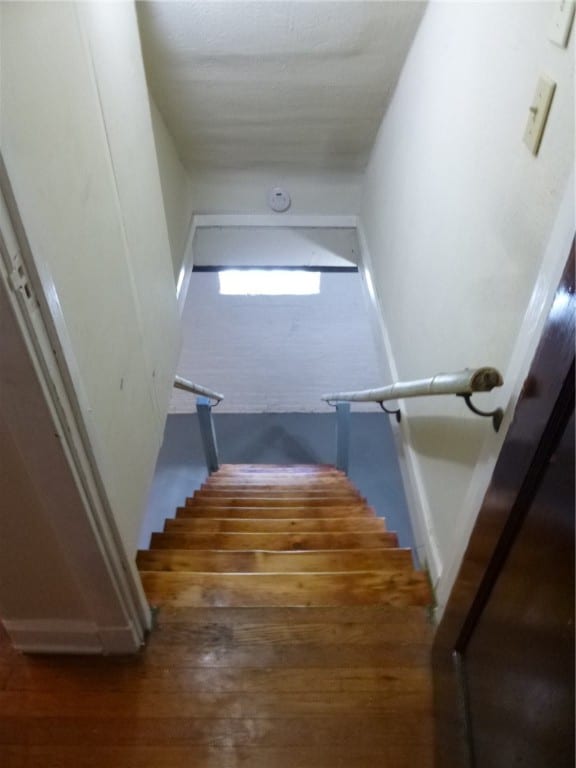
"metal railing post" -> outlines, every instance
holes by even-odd
[[[209,397],[199,396],[196,400],[198,419],[206,464],[209,474],[211,474],[219,469],[219,461],[215,430],[212,414],[212,402]]]
[[[350,426],[350,402],[335,402],[337,421],[337,432],[336,465],[338,469],[348,474],[349,458]]]

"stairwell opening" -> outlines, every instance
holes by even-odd
[[[372,329],[366,290],[357,267],[359,249],[354,229],[333,230],[241,227],[198,229],[194,243],[194,267],[183,312],[183,344],[178,374],[224,393],[226,398],[213,412],[221,460],[228,464],[334,464],[336,451],[334,410],[321,401],[321,394],[334,388],[353,389],[381,384],[382,370]],[[349,475],[379,516],[387,517],[389,528],[397,532],[401,546],[413,547],[414,543],[389,417],[370,404],[353,407]],[[139,544],[147,548],[152,532],[158,532],[184,498],[202,485],[207,475],[193,396],[175,389]],[[231,296],[221,293],[221,273],[232,268],[248,275],[252,268],[269,275],[300,273],[318,276],[318,293],[298,295],[259,295],[255,288]]]

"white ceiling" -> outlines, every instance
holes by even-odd
[[[423,3],[355,0],[189,0],[185,2],[154,1],[137,3],[147,73],[152,94],[175,140],[181,158],[189,169],[219,169],[362,170],[423,12]]]

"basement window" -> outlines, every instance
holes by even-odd
[[[248,269],[240,270],[230,269],[219,271],[220,295],[238,295],[251,296],[264,295],[269,296],[292,295],[314,295],[320,293],[320,271],[273,269]]]

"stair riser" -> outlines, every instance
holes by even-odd
[[[317,520],[311,519],[279,519],[274,520],[264,519],[224,519],[212,518],[204,519],[182,518],[167,520],[165,524],[165,532],[220,532],[243,533],[299,533],[322,532],[346,532],[359,533],[375,531],[382,532],[386,530],[384,520],[376,518],[342,518]]]
[[[232,476],[221,476],[213,475],[208,478],[206,482],[216,486],[222,484],[233,484],[237,485],[258,483],[271,484],[301,485],[306,487],[313,486],[322,486],[327,484],[340,485],[346,487],[354,488],[354,486],[347,477],[338,475],[312,476],[303,474],[297,475],[278,475],[267,474],[259,476],[238,475]]]
[[[216,534],[160,533],[152,535],[152,548],[175,549],[208,549],[223,550],[228,549],[251,550],[286,551],[359,548],[365,549],[397,546],[397,538],[394,533],[382,533],[352,534],[331,533],[291,534],[240,534],[228,533]]]
[[[222,464],[215,475],[226,473],[248,472],[263,473],[268,471],[283,472],[290,474],[297,472],[309,472],[315,474],[321,474],[326,472],[343,474],[332,465],[326,464],[293,464],[289,465],[281,464]]]
[[[331,519],[340,518],[345,519],[363,517],[369,519],[375,519],[375,513],[372,509],[358,505],[350,507],[345,506],[337,507],[291,507],[287,506],[273,507],[248,507],[238,506],[233,508],[208,505],[209,506],[193,506],[181,507],[177,509],[177,517],[197,519],[201,518],[254,519]]]
[[[288,497],[276,498],[253,496],[237,496],[233,497],[211,496],[195,496],[186,498],[186,505],[191,507],[198,506],[243,507],[306,507],[310,508],[360,505],[362,500],[355,498],[334,498],[320,497],[313,499],[309,499],[298,497]]]
[[[429,599],[428,585],[423,574],[385,573],[378,571],[365,571],[352,573],[292,574],[212,574],[142,572],[143,587],[152,604],[160,598],[163,603],[177,607],[210,607],[303,606],[392,605],[400,606],[425,605]]]
[[[191,498],[197,502],[209,501],[218,503],[219,499],[232,499],[236,502],[245,500],[270,501],[276,503],[282,503],[291,501],[306,505],[319,503],[346,504],[359,504],[363,501],[362,497],[351,493],[319,493],[315,494],[307,493],[274,493],[254,491],[197,491]]]
[[[315,483],[308,486],[302,484],[268,483],[211,483],[202,485],[198,492],[219,493],[223,495],[246,494],[288,495],[329,496],[337,495],[342,496],[353,496],[361,498],[359,493],[344,485],[337,485],[330,483],[319,484]]]
[[[138,565],[141,570],[214,572],[227,573],[311,573],[318,572],[378,570],[387,572],[410,571],[412,567],[411,552],[405,549],[388,548],[377,550],[348,550],[288,552],[246,552],[238,551],[222,552],[210,550],[153,550],[141,551],[138,556]]]

